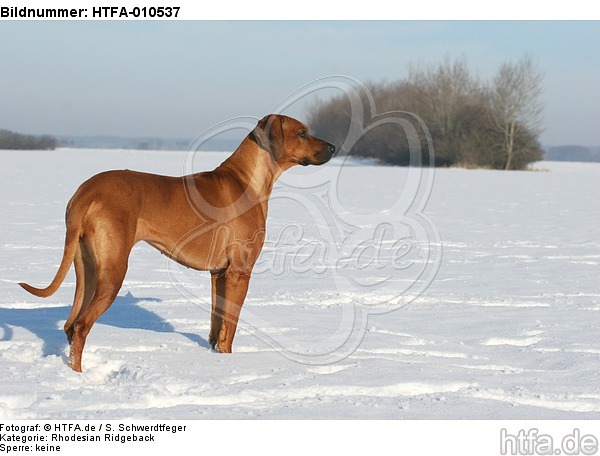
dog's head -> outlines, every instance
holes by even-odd
[[[335,146],[323,140],[314,137],[308,132],[308,127],[299,121],[288,116],[271,114],[260,120],[254,130],[250,133],[250,137],[263,149],[269,152],[273,159],[281,168],[286,169],[297,164],[304,166],[311,165],[321,165],[329,161],[336,151]]]

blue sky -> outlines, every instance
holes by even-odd
[[[600,53],[596,50],[600,39],[600,22],[510,21],[397,21],[393,22],[329,21],[291,22],[264,21],[92,22],[28,22],[3,22],[0,27],[0,127],[22,132],[77,135],[155,136],[192,138],[213,125],[235,116],[249,115],[261,117],[293,91],[315,79],[334,74],[346,75],[364,81],[394,80],[405,77],[409,62],[439,63],[444,57],[465,58],[473,73],[484,78],[491,77],[502,62],[517,59],[527,53],[535,59],[545,74],[543,144],[568,144],[600,145]],[[293,114],[302,117],[303,105],[297,105]]]

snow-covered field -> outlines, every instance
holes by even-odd
[[[55,296],[42,300],[25,293],[16,283],[20,281],[46,286],[54,275],[62,255],[65,205],[79,184],[101,170],[125,168],[175,175],[182,174],[188,155],[178,152],[60,150],[53,152],[1,152],[0,187],[0,418],[141,418],[158,419],[267,418],[509,419],[516,418],[600,419],[600,164],[538,163],[539,172],[507,172],[453,169],[436,169],[424,219],[404,217],[405,198],[427,200],[427,191],[412,196],[410,170],[336,159],[323,167],[289,171],[275,189],[269,216],[269,240],[250,286],[232,355],[215,354],[208,347],[210,281],[206,273],[183,270],[146,244],[139,244],[132,253],[128,275],[116,302],[92,329],[83,358],[83,374],[76,374],[66,366],[66,340],[61,327],[68,315],[74,289],[73,271]],[[227,156],[222,153],[200,153],[194,159],[194,170],[211,169]]]

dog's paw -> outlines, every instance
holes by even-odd
[[[219,353],[231,353],[232,351],[232,349],[231,344],[219,343],[217,343],[217,344],[214,348],[215,351]]]

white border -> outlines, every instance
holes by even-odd
[[[531,455],[546,454],[547,446],[537,446],[548,438],[552,439],[552,454],[598,454],[598,442],[600,435],[597,421],[547,421],[451,420],[384,421],[372,420],[337,421],[257,420],[250,421],[132,420],[100,420],[66,421],[40,420],[26,421],[2,420],[4,426],[9,424],[34,426],[39,423],[39,432],[16,433],[20,435],[46,435],[46,443],[60,446],[60,455],[65,456],[120,455],[130,456],[137,453],[242,455],[251,454],[286,456],[295,455],[412,455],[481,456],[507,454]],[[118,431],[119,425],[151,425],[185,426],[183,433]],[[48,441],[58,425],[63,436],[100,434],[102,442],[55,443]],[[154,442],[104,442],[107,424],[112,425],[112,434],[127,435],[154,435]],[[573,447],[576,435],[582,443],[585,437],[588,451]],[[86,432],[85,426],[95,426],[96,432]],[[596,447],[590,451],[590,438],[596,442]],[[101,432],[96,431],[100,425],[104,426]],[[77,424],[81,430],[74,430]]]
[[[567,4],[558,2],[543,4],[518,0],[506,0],[494,3],[471,0],[412,2],[394,2],[390,0],[371,0],[367,2],[308,0],[262,0],[258,1],[236,0],[203,2],[187,0],[119,0],[108,2],[101,0],[9,0],[2,2],[4,7],[53,8],[68,8],[121,7],[179,6],[180,10],[176,20],[589,20],[600,19],[600,9],[592,7],[593,3],[576,0],[572,0]],[[134,18],[121,19],[117,17],[111,20],[143,20]],[[83,20],[96,20],[90,14]]]

